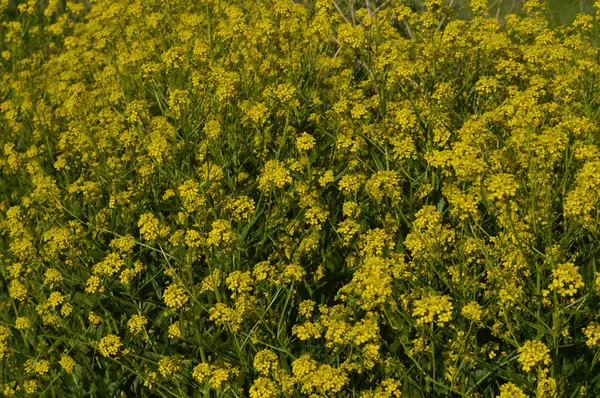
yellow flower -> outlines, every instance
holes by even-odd
[[[174,323],[170,325],[169,324],[168,332],[169,338],[177,338],[181,337],[181,331],[178,323]]]
[[[102,338],[99,343],[98,348],[101,354],[106,357],[113,356],[117,355],[122,345],[121,341],[119,336],[111,334]]]
[[[186,232],[185,239],[185,244],[189,247],[200,247],[204,242],[205,244],[205,240],[203,237],[198,231],[194,229],[191,229]]]
[[[301,152],[304,151],[308,151],[314,148],[316,140],[313,136],[305,132],[303,132],[296,140],[296,145],[297,149]]]
[[[303,324],[297,324],[293,325],[292,330],[293,335],[297,336],[302,342],[311,338],[321,338],[321,329],[322,329],[319,325],[312,322],[307,322]]]
[[[231,210],[232,220],[237,221],[241,221],[246,220],[254,213],[255,209],[255,204],[254,200],[246,196],[241,196],[236,199],[229,202],[227,208]]]
[[[36,360],[38,361],[31,360],[27,360],[25,364],[25,368],[28,373],[36,373],[39,375],[43,375],[49,372],[50,368],[50,364],[49,361],[45,360]]]
[[[136,244],[135,239],[132,235],[127,234],[127,235],[111,240],[110,245],[111,248],[118,251],[122,253],[130,253]]]
[[[133,315],[128,322],[128,325],[131,333],[135,335],[141,332],[143,328],[148,322],[146,318],[144,316],[140,315]]]
[[[487,199],[494,200],[505,200],[503,199],[514,197],[519,187],[519,183],[515,179],[513,175],[506,173],[503,173],[492,176],[490,179],[487,187],[490,192]]]
[[[304,394],[310,394],[311,392],[328,393],[334,394],[340,392],[343,387],[350,381],[344,370],[334,368],[329,365],[323,364],[319,364],[307,355],[303,355],[292,363],[292,371],[297,383],[301,383],[301,392]]]
[[[274,382],[269,379],[264,377],[260,377],[254,381],[250,389],[249,394],[250,398],[276,398],[280,396],[280,394]]]
[[[30,380],[26,380],[23,384],[23,388],[25,392],[29,394],[33,394],[37,389],[37,381],[32,379]]]
[[[15,322],[15,327],[20,330],[26,329],[30,328],[31,324],[29,319],[26,317],[18,317]]]
[[[189,298],[185,290],[182,286],[175,284],[170,284],[165,290],[163,295],[163,299],[166,305],[170,308],[176,311],[184,308],[186,304],[189,300]]]
[[[233,293],[232,298],[239,294],[250,292],[252,289],[252,283],[253,283],[250,271],[244,271],[246,272],[238,271],[233,271],[227,276],[226,283],[228,287]]]
[[[281,188],[285,186],[285,184],[292,182],[292,178],[288,169],[286,169],[284,164],[277,160],[269,160],[265,165],[258,179],[258,186],[261,190],[269,192],[275,188]]]
[[[199,364],[195,367],[194,368],[192,372],[193,377],[200,383],[202,383],[208,380],[211,374],[212,370],[212,368],[210,364],[206,363],[203,363]]]
[[[207,121],[204,127],[204,131],[209,139],[215,140],[216,139],[221,135],[221,126],[219,122],[219,121],[213,119],[208,121]]]
[[[88,315],[88,319],[92,324],[96,326],[103,322],[103,318],[102,317],[97,315],[93,312],[90,312]]]
[[[305,300],[300,303],[299,307],[299,311],[300,315],[309,318],[312,314],[314,310],[316,303],[312,300]]]
[[[154,372],[150,372],[146,373],[144,381],[144,386],[151,390],[158,377],[158,373]]]
[[[166,236],[168,233],[168,227],[161,227],[159,220],[151,213],[145,213],[140,216],[138,223],[138,227],[140,228],[140,234],[145,240],[150,241],[156,240],[159,236],[162,237]]]
[[[461,315],[470,320],[476,322],[480,322],[483,312],[480,304],[474,301],[472,301],[463,306],[461,311]]]
[[[600,296],[600,272],[596,272],[594,280],[594,290],[598,296],[599,294]]]
[[[549,349],[545,345],[545,344],[539,341],[527,340],[518,350],[519,354],[518,360],[522,365],[524,371],[529,372],[533,366],[535,366],[539,364],[548,365],[551,360],[549,354]]]
[[[183,203],[183,207],[188,213],[192,213],[202,206],[205,202],[205,198],[201,195],[200,190],[200,186],[198,182],[190,179],[183,182],[177,189]]]
[[[76,363],[75,362],[73,358],[67,355],[63,354],[60,361],[59,362],[61,366],[67,373],[71,373]]]
[[[271,369],[276,369],[278,364],[278,356],[269,349],[265,349],[260,351],[255,355],[253,363],[254,368],[260,372],[263,376],[268,376]]]
[[[210,384],[213,389],[217,389],[221,388],[222,384],[229,378],[230,373],[228,369],[222,368],[216,368],[214,369],[213,369],[211,377],[209,381]]]
[[[335,180],[334,176],[333,171],[329,170],[326,170],[321,177],[320,177],[318,181],[320,186],[324,187],[331,183]]]
[[[64,300],[64,295],[63,295],[59,292],[51,292],[50,296],[48,297],[47,304],[53,307],[55,307],[61,304]]]
[[[385,197],[393,198],[401,194],[400,186],[401,180],[399,174],[395,171],[378,171],[372,175],[366,183],[365,186],[366,191],[379,203]]]
[[[53,268],[50,268],[46,270],[44,280],[44,284],[49,286],[50,288],[54,288],[55,286],[63,281],[63,277],[61,273],[57,269]]]
[[[27,298],[27,295],[28,291],[25,285],[23,284],[19,281],[15,279],[10,282],[8,290],[9,292],[10,297],[16,300],[23,301]]]
[[[497,396],[497,398],[528,398],[519,387],[514,384],[509,382],[510,383],[503,384],[500,388],[500,395]]]
[[[553,279],[548,288],[557,292],[562,296],[572,296],[577,293],[577,289],[584,286],[583,277],[578,272],[578,267],[570,262],[556,265],[556,268],[552,271]]]
[[[596,323],[597,322],[593,322],[583,329],[583,332],[586,337],[586,345],[591,348],[600,347],[600,324]]]
[[[95,293],[99,291],[102,292],[104,288],[101,286],[101,282],[100,278],[96,275],[94,275],[87,279],[85,291],[87,293]]]
[[[421,325],[428,324],[434,321],[434,318],[437,317],[436,321],[441,326],[450,321],[452,317],[453,305],[449,296],[442,296],[435,294],[430,294],[420,299],[415,301],[412,315],[417,318],[416,324]]]
[[[538,380],[537,387],[537,398],[556,398],[558,397],[556,389],[556,384],[557,384],[555,379],[547,376],[547,372],[542,372]]]
[[[488,10],[488,0],[471,0],[469,5],[474,15],[478,14],[482,14]]]
[[[159,360],[158,365],[158,369],[160,374],[164,377],[168,378],[172,378],[175,374],[181,370],[181,363],[177,358],[173,357],[164,357]]]
[[[3,392],[5,397],[14,397],[17,393],[17,392],[20,388],[20,386],[16,386],[16,381],[12,381],[14,382],[10,382],[6,383]],[[0,10],[2,6],[0,3]]]
[[[218,247],[223,247],[232,244],[236,238],[236,234],[231,229],[231,223],[227,220],[216,220],[211,224],[212,228],[208,235],[206,242],[207,245],[214,245]]]
[[[306,272],[303,267],[297,264],[288,264],[284,269],[281,275],[281,279],[283,283],[288,283],[301,282]]]
[[[366,40],[363,28],[360,26],[354,26],[351,24],[347,23],[339,26],[338,33],[338,40],[341,46],[348,46],[354,49],[358,49],[362,47],[366,44]]]

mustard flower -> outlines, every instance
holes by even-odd
[[[506,173],[501,173],[491,177],[488,183],[488,188],[490,192],[487,199],[494,200],[505,200],[503,199],[514,197],[519,187],[519,183],[515,179],[513,175]]]
[[[263,349],[265,350],[260,351],[255,355],[253,365],[255,369],[259,371],[262,375],[267,376],[269,375],[271,369],[277,369],[278,359],[277,355],[268,349]]]
[[[165,290],[163,295],[163,299],[166,305],[170,308],[176,311],[183,309],[189,300],[186,290],[181,286],[177,284],[170,284]]]
[[[470,320],[476,322],[480,322],[483,312],[480,304],[474,301],[471,301],[463,306],[461,311],[461,315]]]
[[[296,138],[296,146],[299,151],[307,151],[313,149],[315,145],[316,140],[313,136],[305,132],[303,132],[300,136]]]
[[[546,346],[545,344],[539,341],[528,340],[518,349],[519,355],[518,360],[522,365],[524,371],[529,372],[533,366],[535,366],[539,364],[548,365],[551,361],[549,354],[550,350]]]
[[[528,397],[519,387],[514,384],[509,382],[504,384],[500,387],[500,394],[495,398],[528,398]]]
[[[591,348],[600,347],[600,324],[596,323],[597,322],[593,322],[584,328],[583,327],[583,332],[586,337],[586,345]]]
[[[62,356],[61,354],[61,359],[59,363],[64,370],[68,373],[71,373],[76,364],[75,360],[71,357],[67,355],[63,354]]]
[[[136,335],[141,332],[143,328],[148,322],[146,318],[144,316],[140,315],[133,315],[128,322],[128,324],[130,331],[133,335]]]
[[[31,327],[31,323],[29,319],[26,317],[18,317],[15,322],[15,327],[20,330],[27,329]]]
[[[280,396],[280,395],[274,382],[264,377],[260,377],[254,381],[250,389],[249,394],[250,398],[276,398]]]
[[[119,336],[111,334],[102,338],[99,343],[98,348],[101,354],[106,357],[113,356],[117,355],[122,345],[121,341]]]
[[[276,188],[282,188],[288,183],[292,182],[292,178],[289,171],[285,167],[283,163],[277,160],[269,160],[265,165],[258,179],[258,188],[264,191],[271,191]]]
[[[170,325],[169,324],[168,332],[169,338],[174,339],[172,338],[177,338],[181,337],[181,332],[180,327],[178,323],[174,323]]]
[[[558,264],[552,272],[554,278],[548,288],[557,292],[562,296],[573,296],[577,291],[577,289],[584,286],[583,277],[578,272],[578,267],[570,262]]]
[[[417,318],[416,323],[418,325],[428,324],[435,321],[441,326],[450,321],[452,317],[453,305],[450,296],[443,296],[435,294],[430,294],[414,302],[414,307],[412,315]]]
[[[173,378],[174,375],[181,370],[181,365],[180,360],[176,358],[171,356],[167,356],[160,359],[158,363],[158,369],[160,374],[164,377],[169,378]]]

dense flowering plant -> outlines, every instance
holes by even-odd
[[[522,12],[497,18],[484,0],[471,0],[469,20],[457,19],[448,1],[388,1],[194,0],[0,0],[0,379],[0,392],[6,396],[291,397],[600,397],[600,271],[598,267],[600,220],[600,60],[597,14],[581,14],[568,26],[551,26],[541,0],[526,0]]]

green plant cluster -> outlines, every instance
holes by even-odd
[[[553,22],[544,1],[527,0],[517,14],[498,15],[486,0],[471,0],[465,20],[450,1],[430,0],[420,5],[399,0],[357,2],[268,0],[176,0],[0,1],[0,394],[10,397],[349,397],[372,398],[424,397],[600,397],[600,239],[600,175],[599,2],[564,25]]]

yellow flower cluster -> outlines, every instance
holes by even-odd
[[[189,300],[189,297],[185,289],[181,286],[177,284],[172,284],[167,286],[163,294],[163,299],[166,305],[173,310],[177,311],[185,308],[186,305]]]
[[[385,197],[394,198],[401,194],[400,185],[401,180],[399,174],[395,171],[380,171],[373,174],[367,181],[365,185],[366,190],[375,200],[379,202]]]
[[[471,301],[463,306],[461,310],[461,315],[470,320],[475,322],[479,322],[482,318],[483,312],[480,304],[475,301]]]
[[[160,359],[158,363],[158,368],[159,372],[163,377],[168,378],[173,378],[174,375],[182,369],[181,364],[178,358],[168,356]]]
[[[102,355],[106,357],[111,356],[116,356],[123,345],[119,336],[111,334],[101,338],[98,345],[98,349]]]
[[[414,302],[414,307],[411,315],[416,318],[416,325],[422,325],[429,324],[435,321],[437,323],[441,326],[448,322],[452,319],[453,304],[451,298],[448,296],[442,296],[434,294],[429,294]]]
[[[63,354],[59,363],[64,370],[68,373],[72,373],[73,370],[76,364],[75,360],[71,357]]]
[[[258,377],[253,383],[249,391],[250,398],[276,398],[280,396],[280,393],[277,388],[275,383],[269,379],[265,377]]]
[[[300,151],[308,151],[314,148],[315,144],[315,138],[311,135],[305,132],[303,132],[300,136],[296,138],[296,148]]]
[[[500,388],[500,394],[496,396],[498,397],[496,398],[528,398],[528,397],[518,386],[511,382],[503,384]]]
[[[214,245],[218,247],[224,247],[234,242],[236,238],[236,234],[231,230],[231,226],[229,221],[225,220],[217,220],[212,223],[212,228],[208,235],[206,242],[206,244],[210,245]]]
[[[231,213],[232,220],[236,221],[240,221],[247,220],[255,211],[255,201],[247,196],[244,195],[232,200],[228,203],[228,209],[230,209]]]
[[[205,199],[200,193],[200,187],[197,181],[191,180],[186,180],[177,189],[183,203],[183,207],[186,211],[190,213],[195,211],[205,203]]]
[[[512,175],[507,173],[502,173],[492,176],[488,183],[487,187],[490,192],[488,195],[488,199],[493,200],[497,200],[501,201],[507,198],[511,198],[515,196],[519,187],[518,183]]]
[[[404,266],[404,262],[399,258],[394,260],[377,257],[367,257],[359,268],[355,272],[351,282],[340,290],[344,298],[347,294],[349,298],[355,297],[359,305],[366,310],[370,310],[390,303],[392,296],[394,279],[398,278]]]
[[[10,282],[8,290],[9,292],[10,297],[16,300],[22,301],[26,301],[28,291],[25,285],[18,280],[16,279],[15,279]]]
[[[169,324],[168,332],[169,338],[174,339],[172,338],[177,338],[181,337],[181,332],[180,327],[178,323],[174,323],[170,325]]]
[[[270,160],[265,165],[258,179],[258,188],[264,191],[270,191],[276,188],[282,188],[287,184],[292,182],[292,178],[289,171],[282,162],[275,160]]]
[[[552,271],[553,279],[548,288],[555,291],[562,296],[571,296],[575,295],[578,289],[584,286],[583,277],[578,272],[579,267],[570,262],[557,265],[555,269]]]
[[[335,368],[329,365],[318,363],[307,355],[303,355],[292,363],[292,367],[293,375],[297,382],[301,384],[301,390],[303,394],[319,393],[320,394],[333,394],[338,392],[350,381],[343,370]]]
[[[216,365],[205,363],[200,363],[193,368],[192,375],[199,383],[208,383],[212,388],[216,389],[220,388],[225,381],[230,378],[239,375],[239,371],[226,362],[220,365]]]
[[[537,397],[544,398],[558,398],[557,385],[557,380],[551,377],[547,377],[547,370],[543,370],[545,371],[540,372],[541,374],[538,380],[537,387]]]
[[[140,234],[145,240],[150,241],[156,240],[159,237],[163,237],[167,235],[169,231],[167,226],[161,226],[159,220],[151,213],[145,213],[140,216],[138,223],[138,227],[140,228]]]
[[[15,327],[20,330],[26,329],[30,328],[31,324],[30,320],[26,317],[18,317],[15,321]]]
[[[519,355],[518,360],[522,365],[524,371],[528,373],[531,369],[533,367],[540,364],[544,365],[548,365],[551,360],[549,354],[549,350],[544,343],[534,340],[528,340],[518,349]]]
[[[542,0],[527,0],[515,15],[482,0],[458,0],[262,1],[98,0],[0,1],[0,248],[0,276],[0,354],[4,395],[84,396],[92,391],[118,396],[131,394],[130,383],[139,395],[184,394],[231,397],[342,397],[455,396],[546,397],[595,395],[594,372],[579,372],[581,358],[600,347],[596,307],[600,285],[600,272],[594,275],[600,225],[600,153],[598,135],[600,1],[592,12],[550,22]],[[562,359],[550,378],[550,359]]]
[[[586,345],[591,348],[600,347],[600,324],[594,322],[583,328],[583,332],[586,338]]]
[[[98,326],[99,324],[103,322],[103,318],[93,312],[90,312],[88,315],[88,319],[94,326]]]
[[[145,316],[139,315],[133,315],[128,322],[128,325],[131,333],[135,335],[141,332],[143,328],[148,322],[148,321]]]
[[[269,349],[265,349],[260,351],[255,355],[253,363],[254,368],[260,373],[265,376],[267,376],[270,374],[270,370],[278,367],[278,356]]]
[[[50,286],[48,287],[53,288],[62,282],[64,278],[63,277],[59,270],[55,268],[50,268],[46,270],[44,280],[44,284]]]
[[[35,373],[39,375],[43,375],[49,372],[50,368],[50,364],[49,361],[45,360],[28,360],[25,364],[25,368],[26,372],[31,373]]]

